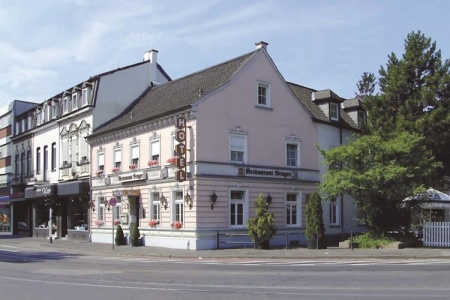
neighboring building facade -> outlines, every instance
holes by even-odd
[[[16,116],[31,108],[35,107],[38,104],[19,100],[14,100],[5,107],[0,110],[0,235],[11,235],[13,230],[12,223],[12,209],[11,202],[22,199],[24,193],[13,189],[13,182],[22,181],[23,177],[23,171],[13,175],[13,169],[23,157],[23,153],[19,152],[18,149],[14,149],[10,138],[20,130],[20,126],[14,126],[15,122]]]
[[[83,82],[58,94],[19,116],[16,122],[29,124],[26,130],[22,130],[12,138],[16,148],[23,149],[25,159],[20,161],[15,168],[15,174],[23,170],[27,178],[17,186],[24,194],[24,199],[14,203],[15,211],[13,215],[13,224],[30,224],[24,232],[18,229],[13,233],[37,237],[50,237],[89,240],[88,225],[89,221],[90,177],[90,149],[85,139],[96,126],[114,117],[154,84],[167,82],[171,79],[157,63],[157,50],[151,50],[145,54],[143,62],[121,68],[94,76]]]
[[[275,216],[279,234],[272,240],[271,244],[304,244],[305,207],[310,194],[316,191],[324,171],[316,145],[341,145],[345,138],[358,130],[356,125],[340,107],[342,100],[330,91],[316,91],[285,82],[266,50],[267,43],[259,42],[255,51],[165,84],[153,87],[115,119],[94,130],[88,139],[92,151],[91,238],[93,242],[109,243],[113,221],[120,222],[127,233],[130,223],[138,223],[145,245],[174,248],[203,249],[214,249],[218,247],[235,247],[237,242],[250,243],[250,238],[245,236],[247,219],[255,216],[254,204],[258,194],[263,193]],[[332,234],[358,229],[354,210],[347,210],[354,215],[346,218],[344,227],[336,203],[336,210],[327,218],[340,218],[326,223]]]

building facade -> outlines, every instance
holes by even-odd
[[[310,194],[316,191],[323,172],[317,145],[340,145],[345,137],[358,132],[358,127],[341,107],[341,99],[328,90],[316,91],[286,82],[267,52],[267,43],[259,42],[256,50],[207,69],[152,88],[111,122],[94,130],[87,138],[92,150],[91,211],[91,241],[111,243],[111,228],[120,223],[127,234],[131,223],[138,223],[144,245],[189,249],[215,249],[219,247],[234,247],[241,243],[252,243],[246,232],[247,219],[255,216],[254,202],[261,192],[275,216],[279,234],[272,239],[271,244],[304,244],[305,208]],[[357,227],[349,216],[345,221],[346,227],[340,228],[340,220],[328,225],[334,234]],[[334,216],[342,218],[335,203]]]

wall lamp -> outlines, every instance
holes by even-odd
[[[160,198],[160,202],[164,205],[164,209],[167,210],[167,200],[164,196],[162,192],[161,193]]]
[[[215,190],[212,195],[211,193],[210,199],[211,201],[211,210],[215,209],[214,208],[214,206],[217,200],[217,195],[215,194]]]
[[[89,207],[91,208],[94,213],[95,211],[95,203],[91,198],[91,201],[89,203]]]
[[[107,202],[109,201],[105,199],[104,202],[105,207],[109,213],[110,209],[111,211],[111,206],[109,202]]]
[[[272,201],[272,198],[270,194],[270,192],[266,198],[266,201],[268,205],[269,207]]]
[[[189,196],[189,192],[188,191],[184,197],[185,202],[188,204],[190,209],[192,209],[192,199],[190,195]]]

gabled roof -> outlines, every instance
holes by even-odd
[[[157,118],[164,115],[187,109],[202,96],[209,94],[229,81],[238,70],[249,61],[253,54],[260,50],[256,50],[222,63],[186,76],[151,88],[145,92],[137,99],[123,112],[115,118],[99,127],[93,132],[92,137],[108,132],[113,131],[149,120]]]
[[[329,118],[325,114],[311,99],[311,94],[317,92],[316,90],[299,85],[293,83],[287,82],[288,87],[289,87],[294,95],[304,106],[311,114],[314,120],[339,126],[358,130],[359,129],[357,125],[349,115],[340,107],[340,111],[339,115],[340,117],[338,122],[331,122]],[[331,96],[332,94],[336,95],[330,90],[324,90],[326,91],[330,91],[330,93],[326,94]],[[335,95],[340,99],[342,98]]]
[[[357,98],[352,98],[354,99],[346,99],[343,103],[344,108],[345,110],[349,110],[361,108],[362,110],[362,103],[361,99]]]

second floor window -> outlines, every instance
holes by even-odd
[[[51,157],[51,170],[56,170],[56,143],[52,143],[52,148],[51,152],[52,150]]]
[[[121,166],[122,152],[121,150],[115,150],[114,153],[114,168],[118,168],[120,171]]]
[[[298,146],[297,144],[293,144],[290,143],[286,144],[286,158],[287,166],[292,167],[297,167],[298,165]]]
[[[98,153],[98,169],[99,171],[103,171],[105,166],[105,155],[104,153],[100,153],[99,155]]]
[[[25,174],[29,175],[32,175],[31,164],[31,150],[29,150],[31,149],[27,150],[27,165],[26,170],[27,168],[27,173]]]
[[[41,171],[41,150],[39,146],[36,150],[36,173],[38,173],[38,175]]]
[[[137,166],[138,166],[139,160],[139,147],[136,145],[131,147],[131,164]]]
[[[160,141],[158,140],[154,140],[156,141],[151,141],[151,145],[150,154],[151,160],[157,161],[159,164],[160,154]]]
[[[238,162],[242,163],[245,162],[246,158],[246,138],[245,136],[235,135],[231,135],[230,138],[230,161],[233,162]]]

